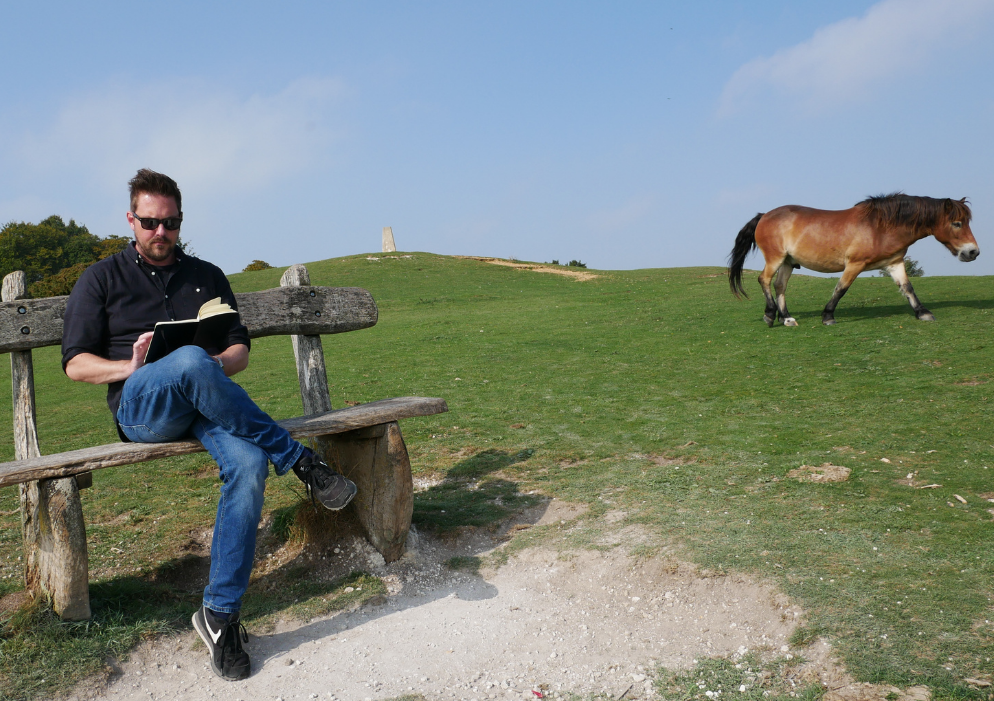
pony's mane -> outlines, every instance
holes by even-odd
[[[897,192],[886,195],[872,196],[858,203],[856,207],[862,209],[865,217],[875,225],[909,226],[914,230],[933,228],[944,220],[970,222],[972,215],[966,199],[956,200],[948,198],[939,199],[930,197],[912,196]]]

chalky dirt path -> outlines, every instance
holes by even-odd
[[[478,554],[495,545],[477,533],[446,544],[422,538],[413,552],[395,564],[376,567],[376,556],[367,558],[373,572],[384,578],[391,593],[383,602],[313,620],[280,623],[271,634],[251,635],[247,648],[253,660],[253,675],[243,682],[225,682],[215,677],[207,664],[206,651],[194,633],[158,639],[137,650],[108,680],[88,682],[75,691],[75,699],[107,699],[340,700],[388,699],[418,693],[429,699],[515,699],[558,698],[570,693],[647,698],[652,697],[651,675],[657,664],[685,669],[698,657],[731,655],[751,648],[787,652],[787,641],[801,613],[770,587],[741,576],[707,577],[665,555],[635,562],[625,553],[647,535],[631,526],[611,531],[604,551],[580,551],[564,556],[550,550],[534,549],[518,554],[498,569],[478,576],[449,570],[444,563],[455,554]],[[561,523],[565,529],[579,511],[554,500],[536,513],[536,525]]]

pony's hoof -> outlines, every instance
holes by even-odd
[[[830,317],[828,318],[823,318],[822,323],[827,326],[835,325],[836,324],[836,320],[834,318]]]
[[[793,318],[789,317],[784,320],[784,326],[791,327],[797,327],[798,325],[797,321]]]
[[[775,322],[775,318],[771,318],[770,316],[764,316],[763,321],[764,319],[764,321],[768,327],[773,327]]]
[[[925,321],[935,321],[935,317],[931,312],[927,311],[923,311],[917,315],[918,320]]]

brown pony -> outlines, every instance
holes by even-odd
[[[958,200],[911,196],[896,193],[867,198],[848,210],[831,211],[788,205],[757,215],[740,230],[729,258],[728,274],[732,292],[737,297],[745,293],[742,283],[743,266],[748,253],[758,247],[765,257],[765,266],[758,278],[766,299],[764,320],[771,327],[779,316],[787,327],[798,324],[788,312],[785,302],[785,289],[793,270],[802,266],[820,272],[842,272],[842,276],[822,314],[822,322],[827,325],[835,324],[834,310],[856,277],[865,270],[884,269],[890,274],[910,303],[918,320],[934,321],[934,317],[919,301],[906,275],[904,257],[910,245],[931,234],[962,262],[974,261],[980,251],[970,227],[971,211],[965,198]],[[775,298],[769,284],[775,274]]]

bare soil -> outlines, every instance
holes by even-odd
[[[589,272],[568,269],[539,264],[521,263],[511,260],[495,258],[470,256],[453,256],[456,258],[475,260],[491,264],[543,273],[550,273],[564,276],[572,278],[578,281],[584,281],[597,278],[596,274]]]
[[[497,567],[485,568],[478,574],[453,570],[445,564],[456,556],[488,556],[506,546],[508,532],[548,524],[568,530],[586,509],[554,500],[533,510],[498,533],[474,530],[446,540],[414,536],[403,559],[388,565],[362,540],[353,536],[348,551],[340,545],[339,565],[344,568],[362,566],[385,580],[389,593],[355,609],[316,619],[279,621],[271,631],[249,631],[253,673],[241,683],[219,680],[209,668],[206,651],[194,632],[156,639],[137,649],[126,662],[108,661],[107,674],[80,685],[71,699],[271,699],[373,700],[420,694],[429,699],[557,699],[573,694],[632,699],[652,697],[655,668],[686,669],[705,656],[739,656],[750,650],[799,658],[793,673],[799,683],[821,682],[836,701],[891,698],[927,700],[927,690],[902,690],[854,683],[832,658],[830,646],[822,639],[803,651],[789,649],[788,640],[804,613],[769,584],[741,575],[710,576],[656,548],[657,555],[640,559],[629,554],[634,546],[653,540],[636,526],[624,526],[624,512],[612,512],[601,519],[607,528],[598,549],[573,551],[547,545],[518,552]]]

